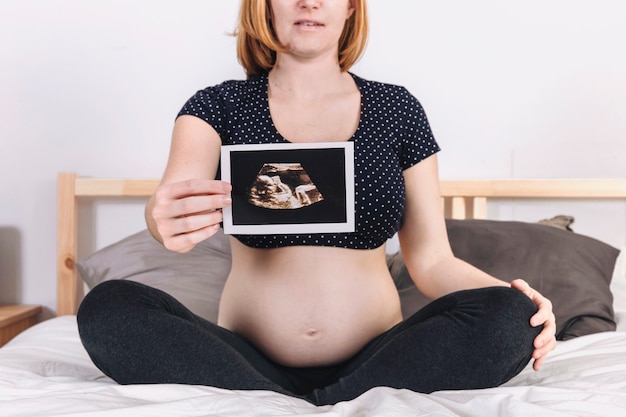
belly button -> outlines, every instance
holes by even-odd
[[[318,329],[311,328],[306,331],[305,334],[306,337],[312,339],[318,338],[320,333]]]

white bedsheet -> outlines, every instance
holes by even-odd
[[[626,331],[589,335],[561,343],[538,374],[529,367],[511,381],[499,388],[468,391],[443,391],[427,395],[381,387],[373,389],[354,400],[332,406],[316,407],[304,401],[270,392],[256,391],[226,391],[209,387],[176,385],[142,385],[120,386],[106,377],[91,362],[79,341],[74,315],[48,320],[25,331],[0,350],[0,417],[29,416],[254,416],[386,416],[478,416],[482,417],[511,416],[537,417],[546,416],[583,416],[626,417]]]

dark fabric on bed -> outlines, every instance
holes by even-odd
[[[451,245],[457,256],[503,279],[524,278],[554,302],[560,340],[586,334],[615,329],[609,285],[618,250],[594,239],[559,228],[530,223],[477,220],[447,220]],[[151,237],[145,229],[101,250],[76,264],[80,274],[90,287],[111,279],[129,279],[147,284],[171,294],[197,315],[216,323],[219,299],[230,267],[230,246],[228,237],[221,232],[200,244],[189,253],[179,254],[169,251]],[[415,288],[403,262],[402,254],[388,255],[388,264],[399,291],[404,317],[408,317],[430,301]]]
[[[425,393],[446,389],[466,389],[495,387],[507,381],[521,371],[531,359],[534,340],[542,327],[532,328],[528,320],[537,310],[531,300],[519,291],[504,287],[495,287],[455,292],[436,300],[409,318],[373,340],[353,357],[342,363],[318,368],[291,368],[276,364],[242,337],[195,315],[174,298],[164,292],[133,281],[113,280],[99,285],[87,294],[78,311],[77,320],[81,340],[95,365],[120,384],[168,383],[197,384],[236,390],[271,390],[306,399],[317,405],[333,404],[353,399],[375,386],[402,388]]]
[[[610,282],[619,250],[595,239],[558,228],[539,224],[509,221],[471,220],[449,220],[447,226],[450,243],[456,256],[501,279],[508,281],[521,277],[552,301],[557,323],[557,339],[562,340],[593,333],[615,330],[612,295],[610,291]],[[412,282],[400,253],[389,256],[389,265],[401,295],[403,314],[409,316],[428,302],[427,298],[420,293]]]

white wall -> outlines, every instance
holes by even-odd
[[[55,178],[58,171],[73,171],[89,176],[159,177],[165,164],[173,119],[180,106],[195,90],[228,78],[244,77],[236,61],[233,38],[225,34],[233,29],[239,3],[235,1],[0,0],[0,285],[0,303],[37,303],[55,309],[55,251],[56,219]],[[441,176],[445,178],[530,177],[626,177],[626,56],[624,52],[626,4],[621,0],[535,0],[517,1],[479,0],[370,0],[371,38],[366,55],[352,70],[366,78],[406,85],[426,107],[434,132],[444,150],[440,155]],[[82,217],[98,219],[97,233],[86,232],[84,254],[142,227],[142,204],[137,202],[130,210],[114,202],[82,205]],[[575,202],[559,211],[577,216],[575,231],[592,234],[616,246],[626,245],[626,204],[606,202],[599,207]],[[498,216],[532,220],[559,213],[532,202],[527,209],[491,208]]]

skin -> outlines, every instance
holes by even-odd
[[[276,362],[290,366],[320,366],[340,362],[355,354],[369,341],[402,320],[399,298],[386,264],[385,246],[370,250],[323,247],[289,247],[269,249],[251,249],[231,237],[233,265],[222,296],[218,324],[244,336]],[[356,130],[360,116],[360,94],[351,76],[340,70],[337,60],[337,42],[344,24],[354,10],[354,2],[347,0],[271,0],[273,24],[280,42],[287,47],[288,53],[278,53],[276,65],[269,73],[269,102],[272,119],[279,132],[290,142],[348,141]],[[439,195],[437,157],[433,155],[403,172],[407,190],[406,211],[399,237],[409,272],[422,292],[433,299],[457,290],[497,285],[510,286],[526,294],[538,307],[538,311],[531,319],[531,326],[545,325],[535,340],[534,369],[539,370],[548,352],[555,348],[555,321],[550,302],[521,279],[509,284],[493,277],[454,257],[449,244]],[[230,204],[230,185],[214,179],[217,171],[221,141],[215,130],[205,122],[192,116],[180,116],[175,123],[168,163],[160,185],[146,207],[146,220],[151,233],[171,251],[186,252],[218,230],[223,208]]]

